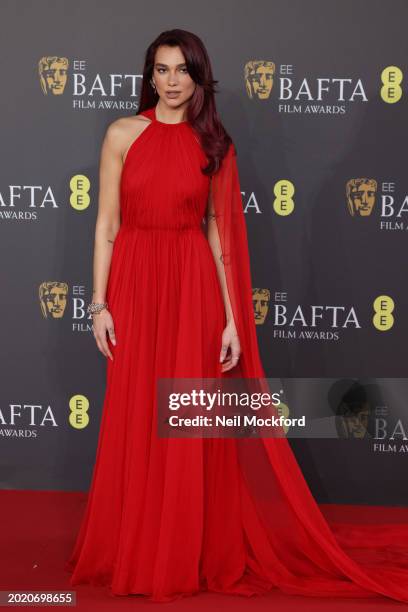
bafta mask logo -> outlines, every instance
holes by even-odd
[[[355,382],[351,387],[344,392],[336,408],[336,426],[337,432],[340,438],[358,439],[373,438],[373,428],[372,417],[373,415],[372,406],[379,391],[376,385],[365,385]]]
[[[59,95],[63,94],[67,80],[67,76],[69,63],[68,59],[64,57],[52,56],[45,56],[40,59],[38,65],[41,87],[45,96],[51,93],[54,95]]]
[[[253,304],[254,308],[255,324],[260,325],[264,323],[268,310],[270,299],[270,293],[269,289],[257,288],[253,288]]]
[[[343,406],[344,411],[341,417],[341,429],[339,433],[341,433],[341,437],[348,438],[354,438],[361,439],[369,436],[368,429],[370,413],[370,409],[368,403],[364,403],[356,406]]]
[[[365,217],[370,215],[374,207],[377,188],[377,183],[375,179],[361,178],[356,179],[351,179],[347,182],[346,189],[347,203],[349,212],[351,216],[358,216]]]
[[[68,286],[66,283],[57,281],[45,281],[39,287],[39,297],[42,314],[44,318],[50,318],[58,319],[63,317],[67,302]]]
[[[248,97],[252,99],[256,97],[261,100],[268,99],[270,96],[273,85],[273,78],[275,71],[275,65],[272,61],[260,60],[252,60],[245,63],[244,72],[245,84]]]

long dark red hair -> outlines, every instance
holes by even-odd
[[[156,51],[160,45],[179,46],[183,54],[189,75],[196,84],[196,88],[189,102],[187,113],[187,119],[200,139],[201,145],[208,159],[208,165],[202,169],[204,174],[211,175],[218,170],[232,140],[222,124],[218,115],[215,102],[216,85],[218,81],[213,79],[213,75],[208,53],[201,39],[196,35],[188,31],[180,29],[173,29],[162,32],[149,46],[146,50],[140,101],[138,113],[148,109],[157,103],[159,96],[151,85]]]

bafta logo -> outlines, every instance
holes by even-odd
[[[343,412],[340,416],[338,426],[339,424],[338,432],[342,438],[347,438],[362,439],[370,436],[368,429],[370,413],[370,409],[368,403],[357,406],[343,406]]]
[[[48,95],[48,93],[52,93],[54,95],[59,95],[63,94],[67,80],[67,75],[69,63],[68,59],[64,57],[52,56],[45,56],[40,59],[38,65],[41,87],[44,95]]]
[[[361,178],[356,179],[350,179],[347,183],[346,187],[347,203],[349,212],[351,216],[360,216],[365,217],[370,215],[374,206],[377,187],[377,183],[375,179]]]
[[[55,319],[58,319],[63,317],[67,301],[68,287],[67,283],[56,281],[44,281],[39,287],[39,295],[41,310],[44,318],[48,318],[49,316]]]
[[[342,395],[335,409],[336,419],[336,427],[339,438],[358,439],[363,439],[372,438],[372,418],[371,420],[373,398],[378,396],[379,390],[373,385],[364,385],[358,382],[354,382]]]
[[[268,310],[270,298],[270,293],[269,289],[257,288],[253,288],[253,304],[254,308],[255,324],[259,325],[264,323]]]
[[[250,99],[256,97],[261,100],[268,99],[270,95],[273,85],[273,76],[275,72],[275,65],[272,61],[260,60],[251,60],[246,63],[244,69],[244,75],[247,94]]]

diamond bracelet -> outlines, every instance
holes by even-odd
[[[90,314],[98,314],[104,309],[108,307],[108,306],[107,302],[102,303],[98,303],[92,302],[88,304],[87,309],[87,313]]]

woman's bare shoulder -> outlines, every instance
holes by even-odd
[[[121,156],[123,161],[127,151],[132,143],[144,130],[152,121],[143,115],[135,115],[131,116],[121,117],[113,121],[108,125],[105,136],[105,141],[110,149]]]

